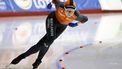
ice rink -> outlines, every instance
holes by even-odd
[[[105,13],[103,14],[83,14],[87,16],[88,16],[89,20],[86,23],[74,28],[70,27],[68,27],[60,37],[56,39],[54,43],[53,43],[48,51],[42,61],[43,61],[41,65],[40,63],[39,69],[122,69],[122,13]],[[44,35],[46,31],[45,28],[45,22],[46,16],[26,16],[24,17],[0,17],[0,69],[32,69],[32,64],[35,60],[37,57],[37,53],[30,56],[25,59],[22,60],[19,64],[15,65],[11,65],[10,67],[6,68],[4,67],[7,65],[16,57],[27,50],[32,46],[38,42]]]

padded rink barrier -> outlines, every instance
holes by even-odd
[[[31,16],[37,15],[35,16],[40,15],[48,15],[49,13],[50,12],[54,10],[55,10],[54,4],[52,9],[47,9],[46,7],[50,2],[52,0],[0,0],[0,17],[11,16],[26,16],[33,15]],[[104,0],[81,0],[83,1],[79,0],[75,0],[77,5],[77,10],[80,10],[81,13],[95,13],[110,12],[121,12],[122,10],[122,1],[120,0],[106,0],[108,1]],[[62,0],[60,1],[64,1],[66,0]]]
[[[1,0],[0,3],[0,17],[11,16],[24,16],[33,15],[31,16],[38,15],[45,15],[50,14],[48,13],[52,11],[55,10],[55,6],[53,4],[52,9],[47,9],[47,5],[52,1],[50,0]],[[88,12],[92,10],[92,12],[100,12],[101,6],[100,8],[100,4],[98,0],[91,0],[93,1],[89,0],[85,0],[79,1],[81,0],[75,0],[75,1],[77,5],[77,10],[81,10],[85,12]],[[60,1],[64,1],[66,0],[62,0]],[[97,10],[99,11],[96,11]]]

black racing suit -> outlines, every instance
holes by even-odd
[[[30,55],[35,53],[39,51],[38,57],[37,58],[33,65],[34,68],[37,68],[38,66],[41,62],[41,61],[45,54],[48,50],[50,46],[59,35],[65,30],[67,26],[65,25],[60,24],[56,18],[55,13],[55,11],[54,11],[50,13],[46,20],[46,33],[42,39],[35,45],[33,46],[28,50],[24,53],[20,55],[11,62],[11,64],[16,64],[22,59],[29,56]]]
[[[46,33],[42,39],[35,45],[33,46],[28,50],[24,53],[20,55],[11,62],[11,64],[15,64],[19,63],[22,59],[29,56],[30,55],[35,53],[39,51],[39,52],[38,56],[36,60],[33,64],[33,67],[34,69],[38,67],[41,62],[41,61],[45,54],[48,50],[50,46],[59,35],[66,29],[67,25],[64,25],[59,22],[56,17],[56,11],[52,11],[54,12],[51,12],[48,16],[46,20]],[[86,22],[88,19],[86,16],[80,15],[81,14],[77,11],[76,10],[74,14],[77,16],[76,20],[81,22],[82,23]],[[57,5],[56,3],[56,8],[61,7],[62,7],[63,9],[64,5],[63,3],[58,3]]]

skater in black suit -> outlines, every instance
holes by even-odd
[[[46,19],[46,33],[42,39],[40,39],[40,41],[35,45],[30,48],[30,49],[23,53],[19,55],[19,56],[12,60],[13,61],[9,64],[15,64],[13,65],[17,64],[23,59],[33,54],[38,52],[39,51],[38,57],[37,57],[36,61],[32,64],[33,68],[34,69],[36,69],[42,61],[41,61],[44,56],[48,50],[50,46],[59,35],[62,35],[60,34],[64,32],[63,31],[68,27],[66,26],[74,27],[78,26],[80,24],[84,23],[89,19],[85,16],[81,15],[80,14],[76,9],[76,5],[74,1],[75,0],[68,0],[64,3],[65,2],[61,2],[58,0],[52,0],[52,3],[49,3],[47,7],[47,8],[51,8],[53,2],[54,5],[55,3],[56,9],[56,10],[51,12]],[[73,21],[76,20],[80,22],[77,23],[70,23]]]

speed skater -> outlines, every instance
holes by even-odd
[[[55,4],[56,10],[53,11],[47,16],[46,21],[46,33],[43,38],[39,40],[39,42],[30,48],[25,52],[21,54],[15,58],[14,58],[10,64],[15,64],[13,65],[17,64],[23,59],[35,53],[39,52],[38,56],[34,63],[32,64],[33,68],[33,69],[37,69],[40,63],[42,63],[42,59],[48,50],[50,46],[54,41],[55,40],[59,37],[67,27],[67,26],[74,27],[79,26],[77,25],[82,24],[86,22],[87,20],[88,22],[88,20],[87,16],[81,15],[79,11],[77,10],[76,9],[76,4],[74,0],[67,0],[66,2],[62,2],[58,0],[52,0],[52,2],[47,5],[47,7],[49,10],[52,6],[52,4]],[[79,22],[75,23],[73,23],[71,22],[75,20]]]

